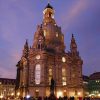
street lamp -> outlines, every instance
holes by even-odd
[[[57,98],[62,97],[63,97],[63,95],[62,91],[58,91],[57,94]]]
[[[78,96],[82,95],[80,94],[82,93],[78,92]]]
[[[18,92],[17,95],[18,97],[20,94],[20,92]]]
[[[20,92],[17,93],[18,99],[20,95]]]
[[[28,99],[32,96],[29,95],[27,95],[26,98]]]
[[[98,94],[98,97],[100,97],[100,94]]]
[[[3,95],[0,95],[0,99],[4,98],[3,97]]]

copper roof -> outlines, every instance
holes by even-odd
[[[91,74],[89,78],[91,80],[96,80],[100,79],[100,72],[96,72],[92,74]]]
[[[7,85],[15,85],[16,79],[12,79],[4,78],[0,78],[0,84]]]

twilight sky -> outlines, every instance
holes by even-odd
[[[100,71],[100,0],[51,0],[50,2],[53,7],[54,7],[55,11],[55,19],[57,23],[57,25],[61,26],[63,34],[64,32],[65,38],[66,51],[69,50],[71,35],[73,33],[75,37],[78,47],[78,49],[82,58],[84,63],[83,66],[83,74],[88,75],[92,74],[91,73]],[[43,16],[42,12],[45,7],[47,4],[48,0],[0,0],[0,77],[13,78],[17,77],[16,76],[16,65],[17,63],[20,59],[25,41],[27,38],[28,40],[30,45],[32,45],[34,33],[36,30],[36,26],[42,22],[42,16]]]

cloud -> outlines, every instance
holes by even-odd
[[[16,76],[16,70],[15,72],[16,67],[15,69],[13,68],[7,68],[7,63],[6,65],[6,66],[5,66],[0,63],[0,77],[5,78],[15,78]]]
[[[81,12],[82,14],[82,10],[83,12],[88,6],[87,0],[76,0],[78,1],[74,3],[73,6],[68,9],[67,13],[64,12],[63,16],[62,17],[63,20],[62,21],[63,26],[64,30],[68,28],[70,25],[70,24],[74,22],[74,21]]]
[[[82,10],[86,9],[86,6],[87,4],[85,0],[79,0],[81,1],[77,1],[76,5],[73,6],[69,11],[67,16],[67,20],[68,20],[72,21],[70,20],[76,17],[74,16],[77,16]]]
[[[1,14],[0,15],[0,36],[1,34],[0,38],[1,38],[6,41],[10,42],[14,41],[15,36],[18,39],[23,37],[24,35],[25,34],[28,34],[29,31],[28,28],[30,28],[29,25],[30,23],[32,28],[33,24],[32,26],[33,22],[33,18],[36,14],[36,13],[31,11],[34,10],[28,5],[31,4],[27,1],[10,0],[8,1],[9,0],[5,0],[1,2],[0,10]],[[25,32],[24,31],[25,31],[26,28],[28,30]],[[24,33],[23,35],[23,31],[24,32]]]
[[[0,73],[1,77],[15,78],[16,76],[16,65],[19,60],[20,60],[21,55],[18,51],[17,53],[16,50],[14,50],[6,52],[6,49],[4,52],[6,53],[1,54],[3,53],[0,53],[1,57],[0,58]]]

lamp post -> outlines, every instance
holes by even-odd
[[[18,99],[19,99],[20,93],[19,91],[17,94]]]
[[[12,91],[11,96],[11,98],[14,98],[14,93]]]

